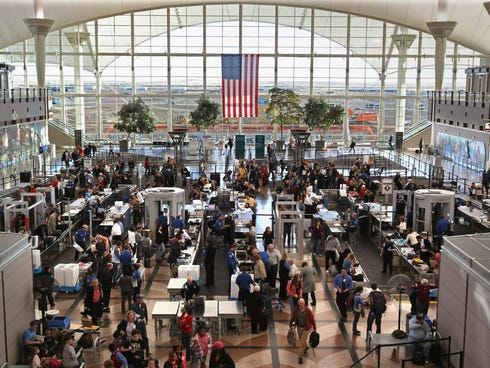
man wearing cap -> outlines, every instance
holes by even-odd
[[[431,335],[431,329],[429,325],[425,320],[425,317],[423,313],[420,313],[413,316],[409,321],[408,343],[409,341],[415,343],[407,345],[407,349],[409,352],[409,357],[413,354],[416,344],[422,346],[423,351],[426,358],[429,356],[430,346],[430,341],[424,341],[430,339]]]
[[[146,326],[148,322],[148,309],[146,304],[144,301],[144,296],[141,294],[136,294],[136,302],[131,306],[130,310],[134,311],[136,315],[136,319],[140,321],[139,327],[141,330],[141,335],[145,341],[147,346],[147,354],[149,354],[149,344],[148,342]]]
[[[271,244],[270,243],[267,247],[267,252],[269,260],[269,269],[267,273],[267,281],[269,284],[270,288],[275,288],[276,281],[278,268],[281,257],[279,250],[275,249],[275,247]]]
[[[131,310],[135,312],[137,316],[136,317],[136,318],[144,320],[144,321],[146,325],[148,321],[148,312],[146,303],[144,301],[144,296],[141,294],[137,294],[136,297],[136,302],[131,306]]]

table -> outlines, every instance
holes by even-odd
[[[170,300],[174,300],[177,295],[180,295],[180,292],[183,286],[187,281],[187,278],[171,278],[168,283],[167,288],[170,298]]]
[[[338,239],[341,240],[346,233],[346,231],[344,227],[339,223],[334,223],[336,224],[327,224],[328,230],[329,228],[330,233],[335,234]]]
[[[384,333],[379,334],[368,332],[368,335],[366,339],[366,344],[368,349],[373,349],[380,345],[392,344],[403,343],[408,342],[408,336],[403,339],[398,339],[392,336],[392,334],[382,334]],[[396,346],[396,357],[398,360],[400,346]],[[389,347],[390,349],[394,347]]]
[[[219,326],[219,330],[220,338],[224,332],[226,325],[226,320],[231,319],[235,320],[237,324],[237,332],[240,333],[241,331],[241,322],[243,318],[243,312],[244,314],[242,302],[238,301],[234,301],[220,300],[218,303]],[[225,320],[225,324],[223,327],[223,320]]]
[[[335,223],[339,222],[340,218],[340,216],[338,212],[334,211],[330,211],[326,209],[320,209],[317,213],[313,215],[314,220],[315,219],[321,219],[327,223],[327,224],[331,223]]]
[[[157,336],[158,330],[158,320],[164,319],[175,320],[179,311],[180,303],[179,301],[161,301],[155,303],[152,313],[152,317],[154,320],[155,332],[155,336]]]
[[[219,317],[218,311],[219,309],[217,300],[206,300],[204,302],[205,304],[204,308],[203,319],[207,320],[211,325],[212,326],[212,330],[217,332],[218,335],[219,325],[219,320],[218,315]]]
[[[477,208],[465,206],[458,206],[455,211],[462,214],[466,222],[470,224],[474,232],[488,232],[490,229],[490,222],[486,211],[481,210]]]

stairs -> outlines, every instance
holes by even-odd
[[[65,125],[64,123],[57,119],[48,119],[48,136],[50,142],[56,144],[57,147],[74,147],[75,143],[75,139],[74,138],[75,134],[74,129],[70,127]]]

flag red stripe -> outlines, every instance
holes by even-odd
[[[223,117],[254,117],[258,116],[258,69],[259,55],[241,55],[242,58],[240,79],[222,79],[222,99]]]

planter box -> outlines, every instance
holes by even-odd
[[[325,144],[326,142],[322,140],[318,141],[315,141],[315,149],[318,150],[324,150],[325,148]]]

